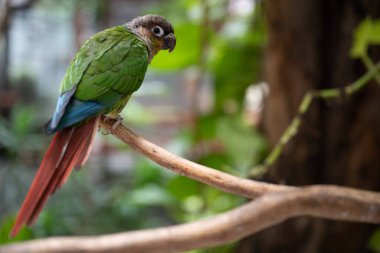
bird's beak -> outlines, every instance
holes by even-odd
[[[176,45],[176,39],[173,33],[169,33],[171,34],[166,35],[164,39],[164,44],[162,48],[164,50],[169,49],[169,52],[172,52],[174,49]]]

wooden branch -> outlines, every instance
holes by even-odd
[[[380,224],[380,194],[340,187],[330,186],[314,186],[269,193],[247,204],[211,218],[181,225],[139,231],[87,237],[61,237],[42,239],[0,247],[0,253],[28,253],[79,252],[83,253],[92,252],[101,253],[105,252],[110,253],[133,252],[133,253],[152,252],[158,253],[177,252],[220,245],[234,241],[279,223],[289,218],[297,216],[311,216],[337,220],[367,222]]]
[[[264,183],[237,177],[208,167],[192,162],[169,152],[162,148],[137,135],[123,125],[119,125],[112,131],[112,127],[113,122],[108,120],[105,122],[103,116],[100,122],[100,126],[111,132],[115,136],[131,147],[131,148],[155,162],[179,174],[196,180],[215,187],[223,191],[253,199],[267,192],[287,190],[291,189],[294,187]]]

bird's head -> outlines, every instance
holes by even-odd
[[[163,17],[159,15],[155,15],[149,14],[141,17],[137,17],[126,24],[127,28],[128,27],[139,36],[147,43],[152,55],[157,54],[161,50],[169,50],[169,53],[173,51],[176,45],[176,39],[174,35],[174,30],[171,24]]]

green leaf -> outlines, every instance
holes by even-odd
[[[380,43],[380,18],[379,20],[373,21],[372,24],[371,31],[369,37],[370,43],[373,44],[379,45]]]
[[[350,52],[352,58],[359,58],[365,55],[366,55],[368,44],[368,39],[372,24],[372,21],[369,19],[365,19],[359,24],[354,33],[354,42]]]
[[[376,45],[380,44],[380,20],[374,21],[369,18],[367,18],[360,23],[356,29],[354,33],[354,42],[350,52],[351,57],[356,58],[360,58],[366,55],[367,54],[368,46],[372,44]]]

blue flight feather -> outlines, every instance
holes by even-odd
[[[101,104],[97,102],[93,101],[81,101],[74,98],[73,98],[66,110],[66,111],[61,120],[57,128],[60,129],[70,126],[85,120],[85,119],[90,118],[97,115],[101,112],[108,108],[108,105]]]
[[[75,92],[77,87],[75,85],[73,88],[66,92],[60,95],[58,99],[55,111],[51,119],[50,124],[49,124],[51,129],[56,129],[58,125],[66,110],[66,108]]]
[[[44,130],[46,134],[52,134],[59,130],[76,124],[86,119],[97,115],[101,113],[114,104],[117,99],[110,101],[106,104],[102,104],[94,101],[81,101],[73,97],[77,87],[75,85],[73,88],[66,92],[60,95],[58,99],[55,111],[50,121],[45,125]]]

